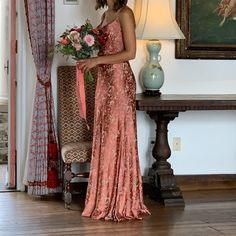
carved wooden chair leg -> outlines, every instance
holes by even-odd
[[[65,164],[64,177],[64,181],[65,185],[64,188],[64,196],[65,208],[69,209],[70,207],[70,205],[72,201],[72,195],[70,191],[70,184],[72,177],[71,164]]]

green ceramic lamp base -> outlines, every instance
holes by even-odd
[[[160,96],[160,92],[159,90],[162,86],[164,82],[164,72],[159,62],[161,58],[160,57],[159,52],[161,48],[161,44],[159,40],[148,40],[146,46],[149,54],[149,58],[148,60],[143,67],[141,71],[141,82],[143,86],[145,91],[144,94],[148,96]]]

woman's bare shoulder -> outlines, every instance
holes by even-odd
[[[126,23],[126,21],[134,21],[134,14],[132,10],[132,9],[127,6],[125,6],[121,8],[119,14],[119,16],[118,17],[120,22],[122,22]]]
[[[120,17],[125,16],[133,16],[134,15],[132,9],[130,7],[126,6],[125,6],[121,8],[119,12],[119,15]]]

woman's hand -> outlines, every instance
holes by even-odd
[[[89,58],[87,59],[82,59],[78,61],[77,61],[76,65],[77,63],[78,68],[84,72],[86,72],[92,68],[98,65],[98,61],[97,58]]]

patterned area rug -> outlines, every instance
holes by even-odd
[[[0,164],[7,164],[8,156],[8,121],[7,123],[8,118],[8,114],[6,113],[0,113]]]

